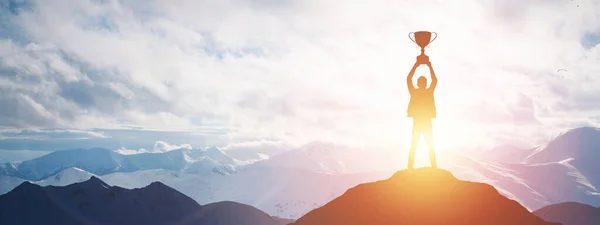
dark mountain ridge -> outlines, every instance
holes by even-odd
[[[26,181],[5,195],[0,195],[0,224],[7,225],[30,225],[49,224],[72,225],[128,225],[133,224],[156,225],[172,224],[183,225],[280,225],[280,223],[265,213],[253,207],[233,202],[219,202],[202,206],[187,196],[159,182],[154,182],[144,188],[128,189],[108,185],[94,176],[87,181],[62,187],[48,186],[42,187]]]

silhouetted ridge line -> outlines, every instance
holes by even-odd
[[[210,204],[202,206],[190,198],[170,187],[160,182],[153,182],[144,188],[126,189],[121,187],[108,185],[97,177],[93,176],[86,181],[65,186],[50,186],[42,187],[29,182],[25,182],[6,194],[0,196],[0,225],[39,225],[43,224],[72,225],[129,225],[133,224],[156,225],[172,224],[181,225],[238,225],[242,224],[263,225],[282,225],[279,221],[273,219],[267,214],[251,206],[232,202],[223,202]]]
[[[443,170],[428,168],[399,171],[388,179],[375,182],[362,184],[350,189],[346,193],[323,206],[308,213],[296,221],[293,225],[366,225],[370,224],[387,225],[413,224],[482,225],[549,225],[554,223],[546,222],[531,213],[518,203],[503,196],[492,186],[485,184],[458,180],[449,172]]]

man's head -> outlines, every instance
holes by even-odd
[[[417,87],[420,88],[427,88],[427,78],[423,76],[422,76],[417,79]]]

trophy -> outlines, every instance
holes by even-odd
[[[408,35],[410,39],[414,42],[420,47],[421,47],[421,54],[422,55],[418,56],[418,60],[421,60],[420,64],[424,64],[428,62],[428,58],[429,57],[424,54],[424,48],[427,46],[437,38],[437,33],[433,32],[425,31],[419,31],[415,32],[410,32]],[[431,39],[432,34],[436,35],[432,38]],[[412,33],[414,37],[414,40],[411,36]]]

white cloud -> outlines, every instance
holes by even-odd
[[[166,152],[179,149],[192,149],[192,146],[188,144],[177,145],[173,145],[163,141],[156,141],[153,148],[153,152]]]
[[[520,136],[528,140],[542,137],[538,130],[562,129],[573,121],[588,120],[600,110],[592,104],[600,95],[595,89],[600,83],[599,47],[586,49],[580,41],[590,33],[600,33],[599,1],[578,1],[579,7],[568,1],[467,0],[457,1],[360,1],[259,1],[144,1],[101,1],[37,0],[28,4],[36,10],[23,9],[9,17],[15,32],[0,42],[0,78],[5,85],[0,85],[0,100],[27,114],[29,119],[14,111],[0,110],[0,125],[18,127],[112,128],[127,125],[168,130],[192,130],[199,126],[228,127],[227,137],[231,142],[251,140],[278,140],[294,145],[319,140],[361,145],[405,146],[409,138],[411,122],[405,115],[408,98],[404,80],[419,50],[407,37],[408,32],[419,30],[436,31],[440,37],[427,49],[440,80],[436,94],[438,109],[436,124],[436,139],[443,147],[489,143],[495,139],[492,134]],[[566,74],[556,73],[559,68],[568,69]],[[419,69],[418,74],[426,74],[426,69]]]
[[[148,150],[144,148],[134,149],[129,149],[125,147],[124,146],[118,149],[114,150],[116,152],[121,154],[128,155],[144,153],[162,153],[180,149],[192,149],[192,146],[189,144],[174,145],[163,141],[156,141],[152,149]]]

